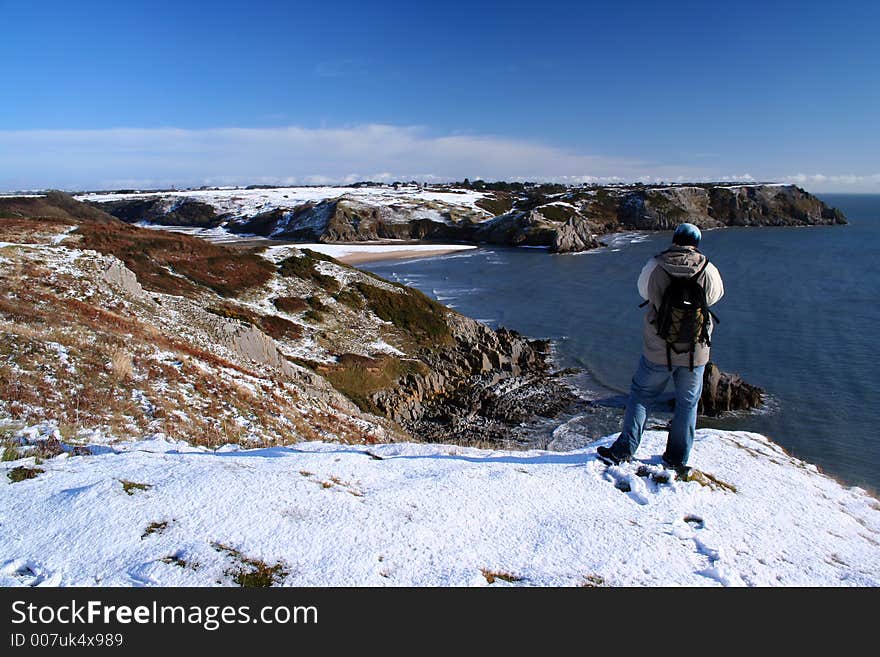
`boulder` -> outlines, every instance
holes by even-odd
[[[556,230],[550,251],[554,253],[568,253],[584,251],[592,248],[596,248],[599,244],[595,236],[591,233],[589,225],[585,222],[576,220],[572,217]]]
[[[760,407],[764,400],[764,391],[760,388],[747,383],[739,375],[722,372],[714,363],[709,362],[704,371],[704,383],[699,408],[701,414],[709,416],[717,416],[730,411],[752,410]]]

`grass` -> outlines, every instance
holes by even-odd
[[[123,487],[123,490],[129,495],[134,495],[136,491],[146,491],[152,488],[152,485],[148,484],[140,483],[127,480],[119,480]]]
[[[226,319],[230,319],[238,321],[248,325],[253,325],[258,321],[255,313],[234,307],[230,305],[224,305],[220,306],[206,307],[207,312]]]
[[[299,325],[281,317],[274,315],[268,315],[260,317],[259,326],[262,331],[274,339],[286,339],[295,340],[302,337],[302,329]]]
[[[100,430],[108,439],[162,432],[196,445],[215,446],[230,438],[254,446],[288,444],[320,437],[358,444],[377,442],[374,434],[353,421],[344,408],[320,403],[305,394],[309,384],[285,378],[277,368],[258,365],[244,357],[218,355],[211,344],[200,341],[203,328],[208,334],[217,327],[202,314],[193,324],[173,331],[164,298],[161,308],[137,298],[123,299],[114,288],[100,284],[100,272],[85,262],[82,272],[52,271],[25,250],[10,249],[4,256],[11,263],[0,268],[0,414],[22,427],[55,417],[67,442],[84,430]],[[59,215],[43,221],[26,215],[34,214],[34,204],[19,206],[0,198],[0,208],[16,216],[0,221],[0,240],[16,242],[36,227],[38,242],[74,224],[65,212],[40,200],[46,212]],[[304,328],[285,318],[253,311],[176,275],[175,281],[198,292],[198,304],[250,319],[269,336],[295,339]],[[142,235],[141,231],[108,217],[105,223],[94,222],[93,230],[108,229],[108,240]],[[0,457],[20,457],[14,449],[6,449],[10,435],[0,429]],[[175,239],[168,243],[177,258],[185,256],[187,247]],[[65,242],[81,247],[82,235],[73,232]],[[39,443],[27,449],[27,456],[44,455]],[[46,459],[57,445],[46,440]],[[211,249],[206,242],[196,241],[200,249]],[[163,234],[146,231],[151,240]],[[135,386],[144,396],[131,396]]]
[[[308,307],[306,300],[298,297],[286,296],[288,297],[280,297],[273,299],[273,305],[280,311],[291,314],[295,314],[306,310]]]
[[[592,588],[603,587],[608,586],[604,578],[598,575],[592,574],[587,574],[584,578],[579,587],[586,588]]]
[[[115,382],[120,383],[127,381],[132,378],[134,370],[131,356],[125,349],[117,348],[111,352],[110,358],[112,377]]]
[[[334,296],[336,301],[354,310],[360,310],[365,306],[364,298],[356,292],[350,289],[343,289]]]
[[[194,570],[198,570],[200,563],[188,561],[182,557],[180,553],[177,553],[163,558],[161,562],[168,564],[172,564],[182,568],[188,568]]]
[[[241,253],[191,236],[135,227],[114,219],[112,223],[85,223],[80,225],[75,233],[81,237],[80,246],[118,257],[133,271],[144,288],[151,291],[196,297],[201,288],[208,288],[225,297],[231,297],[243,290],[265,284],[274,272],[273,264],[253,253]]]
[[[0,461],[5,462],[9,462],[17,460],[22,457],[19,453],[18,448],[14,445],[6,444],[0,457]]]
[[[340,290],[340,283],[336,278],[319,272],[314,268],[317,261],[329,259],[304,248],[302,256],[292,256],[284,260],[280,264],[278,272],[283,277],[296,277],[313,283],[330,293],[334,293]]]
[[[323,303],[319,297],[313,295],[306,298],[306,302],[310,308],[316,311],[323,312],[330,310],[328,306]]]
[[[160,522],[154,522],[150,523],[142,535],[142,539],[150,535],[155,534],[160,534],[164,532],[168,525],[168,521],[162,521]]]
[[[212,547],[219,552],[225,552],[239,562],[239,566],[225,570],[225,574],[231,577],[235,583],[242,587],[268,588],[281,583],[289,573],[280,562],[270,566],[261,560],[247,557],[236,549],[218,542],[213,542]]]
[[[728,483],[713,475],[699,470],[694,470],[689,480],[697,483],[704,487],[708,487],[713,490],[725,490],[732,493],[737,493],[737,489],[735,485]]]
[[[495,193],[490,197],[482,198],[474,202],[476,206],[489,212],[494,216],[498,216],[504,214],[513,208],[513,199],[510,194],[502,193]]]
[[[551,221],[563,223],[576,214],[576,211],[572,208],[567,206],[554,204],[547,204],[538,207],[537,210],[542,216]]]
[[[207,311],[217,316],[227,319],[238,321],[246,325],[256,327],[271,337],[277,339],[298,339],[303,334],[300,326],[290,321],[275,315],[262,315],[245,308],[226,303],[219,306],[207,307]]]
[[[425,365],[418,361],[402,360],[392,356],[383,356],[374,358],[348,353],[340,356],[335,366],[325,366],[326,370],[321,372],[335,388],[347,396],[363,411],[384,414],[372,399],[374,393],[394,386],[400,378],[411,373],[424,373]]]
[[[451,343],[452,337],[446,319],[446,308],[417,290],[400,286],[398,293],[365,283],[357,283],[356,288],[363,296],[370,310],[383,320],[388,321],[411,336],[422,346],[435,347]]]
[[[510,583],[522,581],[523,577],[511,573],[506,571],[498,571],[482,568],[481,572],[488,583],[493,584],[498,580],[504,581]]]
[[[13,483],[17,483],[29,479],[33,479],[45,471],[43,469],[36,467],[32,468],[24,466],[18,466],[7,471],[7,476],[11,481]]]

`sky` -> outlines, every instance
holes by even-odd
[[[69,190],[267,183],[341,183],[356,180],[551,180],[564,182],[766,180],[797,183],[812,192],[880,192],[880,3],[851,1],[629,2],[496,1],[423,3],[410,0],[310,2],[226,1],[0,1],[0,190],[59,188]]]

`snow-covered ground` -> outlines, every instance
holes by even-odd
[[[117,194],[90,193],[74,197],[81,201],[102,202],[140,198],[187,199],[210,204],[220,213],[229,213],[235,216],[250,216],[277,208],[291,208],[307,202],[318,202],[343,196],[373,205],[399,205],[416,204],[427,201],[434,201],[467,208],[486,214],[487,218],[491,215],[477,208],[475,203],[487,194],[470,190],[431,191],[414,185],[404,185],[396,189],[392,187],[292,187],[268,189],[225,189],[191,190]]]
[[[39,465],[45,472],[24,481],[0,484],[0,585],[230,585],[235,574],[263,562],[282,585],[880,585],[880,504],[862,490],[844,487],[757,434],[700,429],[695,447],[695,464],[713,479],[663,483],[636,474],[637,464],[610,468],[595,459],[593,448],[564,453],[487,451],[442,445],[388,444],[369,447],[316,443],[242,451],[231,445],[214,452],[158,438],[101,447],[94,456],[58,456]],[[640,455],[655,463],[666,434],[648,431]],[[2,462],[4,471],[33,461]]]

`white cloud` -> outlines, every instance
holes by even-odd
[[[794,175],[783,176],[780,180],[795,184],[816,192],[827,191],[832,192],[836,191],[865,192],[880,192],[880,173],[868,175],[845,174],[841,175],[828,175],[819,173],[809,174],[799,173]]]
[[[572,183],[727,181],[779,180],[799,184],[816,191],[880,191],[880,176],[774,175],[742,173],[726,175],[703,164],[654,162],[631,158],[593,155],[525,140],[483,135],[433,135],[423,128],[375,124],[336,128],[306,128],[302,127],[190,129],[180,128],[0,131],[0,190],[40,189],[44,188],[83,189],[249,184],[333,184],[367,180],[385,181],[414,179],[428,181],[471,179],[539,180]]]
[[[489,136],[432,136],[421,128],[384,125],[367,125],[343,128],[232,128],[193,130],[172,128],[136,129],[0,131],[0,189],[60,187],[67,189],[111,187],[257,183],[286,184],[306,183],[317,184],[352,182],[356,180],[453,180],[466,178],[613,182],[634,179],[661,179],[700,174],[699,170],[620,158],[588,155],[529,141]]]

